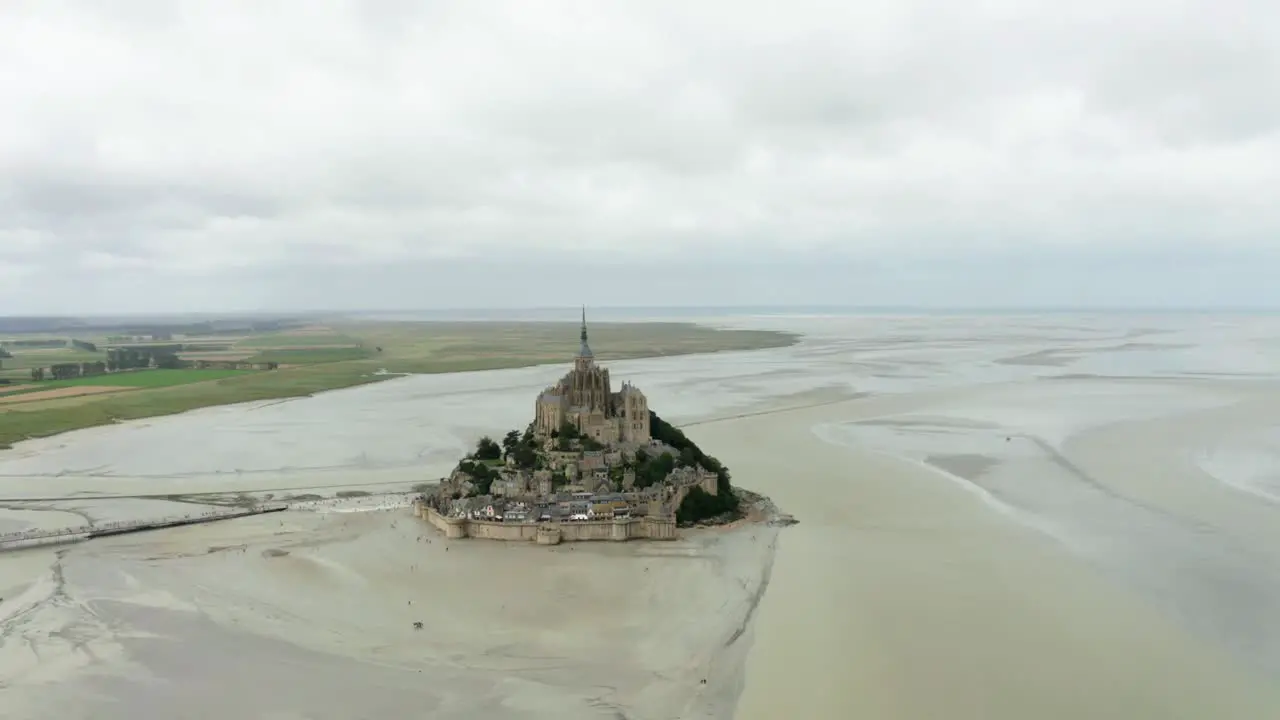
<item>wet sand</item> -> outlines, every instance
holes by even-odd
[[[804,331],[809,339],[792,349],[611,363],[612,375],[637,382],[657,410],[732,468],[736,483],[766,494],[801,523],[781,530],[758,525],[688,534],[676,544],[580,544],[548,548],[443,539],[407,514],[403,494],[305,504],[283,514],[0,555],[0,678],[6,717],[520,718],[1263,718],[1280,711],[1280,384],[1275,377],[1280,322],[1269,318],[1060,317],[793,318],[721,321]],[[529,398],[562,367],[408,378],[307,399],[210,409],[30,442],[0,455],[0,524],[34,526],[192,511],[193,493],[331,496],[343,488],[382,492],[438,477],[480,433],[496,434],[527,421]]]
[[[700,426],[692,437],[711,446],[736,442],[735,472],[802,520],[783,534],[769,589],[760,607],[738,717],[999,718],[1260,718],[1280,714],[1280,693],[1273,682],[1280,636],[1275,634],[1280,554],[1274,552],[1234,563],[1231,556],[1197,558],[1214,550],[1214,539],[1177,547],[1184,555],[1173,555],[1157,540],[1088,534],[1063,516],[1010,519],[1022,509],[948,481],[926,465],[862,448],[840,447],[819,440],[810,428],[859,416],[857,408],[843,406]],[[1242,624],[1234,639],[1262,632],[1260,652],[1233,654],[1231,622]],[[804,455],[804,468],[795,468],[787,454]],[[1144,569],[1153,558],[1177,565]],[[1256,592],[1236,595],[1241,586],[1260,586]],[[1177,607],[1204,595],[1196,608]]]
[[[8,717],[396,717],[413,710],[431,717],[610,717],[637,709],[646,717],[721,716],[736,698],[735,680],[747,647],[726,647],[755,596],[772,550],[772,532],[705,533],[680,542],[655,545],[585,544],[549,549],[526,545],[446,541],[400,508],[373,510],[365,499],[366,512],[355,502],[155,533],[101,540],[61,549],[5,555],[6,573],[40,573],[38,582],[5,603],[6,641],[0,649]],[[75,679],[52,698],[42,683]]]

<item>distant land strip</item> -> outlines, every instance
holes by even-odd
[[[179,413],[203,407],[292,398],[389,379],[405,374],[429,374],[504,369],[567,362],[576,348],[578,325],[573,322],[400,322],[335,320],[327,323],[254,322],[238,325],[203,321],[196,326],[139,327],[102,334],[92,329],[67,335],[44,333],[0,335],[0,450],[21,441],[120,422]],[[798,334],[778,331],[720,329],[684,322],[623,323],[592,323],[592,334],[598,357],[605,361],[787,347],[799,341]],[[39,400],[4,402],[5,396],[48,391]],[[121,391],[95,394],[90,388],[119,385]]]

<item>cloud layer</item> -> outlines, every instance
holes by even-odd
[[[362,307],[372,295],[403,306],[533,304],[550,282],[570,282],[577,262],[606,277],[693,263],[736,269],[743,284],[766,284],[777,301],[815,302],[799,267],[878,267],[907,276],[942,272],[959,258],[990,287],[1014,258],[1066,258],[1061,267],[1083,267],[1106,254],[1213,259],[1228,275],[1254,266],[1280,243],[1280,5],[1269,0],[987,1],[971,2],[454,2],[102,3],[18,0],[0,14],[0,311],[148,309],[157,289],[195,310],[254,302],[296,304],[315,278],[354,278],[330,294],[330,307]],[[494,261],[525,270],[477,298],[420,289]],[[1144,260],[1107,292],[1120,298],[1125,284],[1163,287]],[[816,302],[902,302],[832,286]],[[699,293],[696,282],[669,296],[711,305],[729,291]],[[976,295],[937,294],[921,284],[919,303],[978,302]],[[1005,301],[1037,303],[1034,293],[1017,292]],[[1172,288],[1152,292],[1145,302],[1164,303]]]

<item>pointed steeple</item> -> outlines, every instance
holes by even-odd
[[[585,306],[582,307],[582,320],[580,334],[580,346],[579,357],[586,358],[594,357],[590,349],[588,343],[588,337],[585,313]]]

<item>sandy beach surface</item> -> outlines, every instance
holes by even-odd
[[[0,710],[5,718],[831,718],[1280,718],[1280,319],[1270,317],[1054,316],[733,318],[717,323],[803,331],[806,340],[789,349],[611,363],[612,376],[639,384],[655,409],[732,468],[735,483],[767,495],[801,524],[688,532],[677,543],[583,544],[547,547],[442,539],[406,509],[410,485],[439,477],[479,435],[526,424],[534,393],[564,370],[560,367],[403,378],[310,398],[215,408],[27,442],[0,454],[0,531],[189,513],[243,493],[274,500],[318,496],[281,514],[0,554]]]

